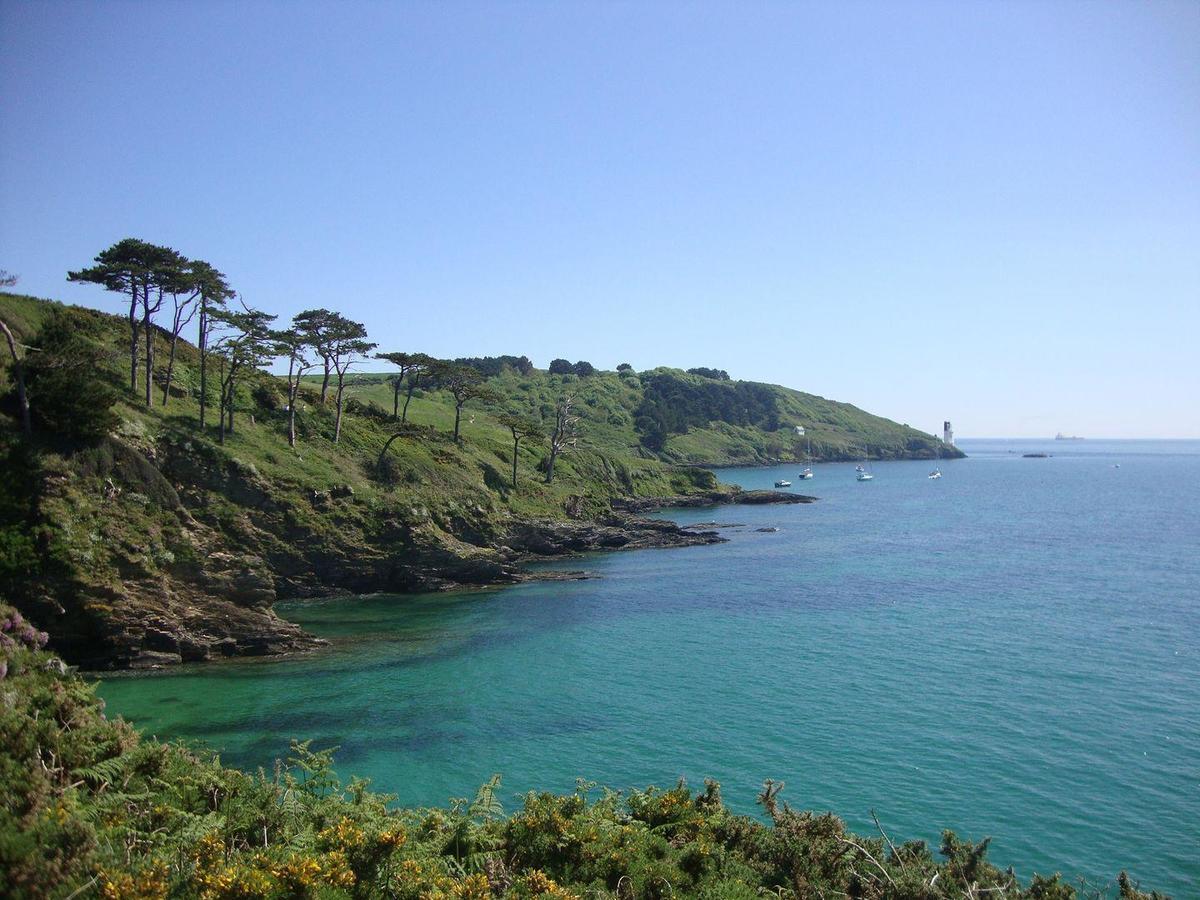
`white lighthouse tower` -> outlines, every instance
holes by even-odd
[[[954,446],[954,439],[952,426],[950,420],[945,420],[943,424],[943,439],[945,445]]]

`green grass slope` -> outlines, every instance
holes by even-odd
[[[659,369],[646,373],[598,372],[592,376],[558,375],[536,370],[525,376],[509,370],[487,382],[502,395],[500,401],[485,408],[488,413],[509,412],[540,418],[547,416],[559,396],[571,395],[583,420],[581,447],[607,456],[640,459],[650,458],[673,464],[693,466],[751,465],[803,460],[810,446],[817,461],[855,459],[867,454],[872,459],[954,457],[963,455],[933,436],[842,403],[776,385],[757,385],[773,395],[778,408],[778,425],[773,431],[756,424],[739,425],[717,420],[669,435],[661,449],[647,447],[635,424],[646,394],[643,380],[661,374],[686,385],[700,385],[709,380],[677,370]],[[346,395],[390,411],[394,393],[385,372],[352,373]],[[410,407],[410,419],[445,429],[453,426],[453,410],[444,394],[421,392]],[[481,435],[494,426],[489,415],[476,413],[472,424]],[[799,438],[794,430],[797,425],[804,427],[806,436]]]

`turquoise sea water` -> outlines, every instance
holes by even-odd
[[[313,658],[190,667],[167,675],[105,678],[101,691],[110,708],[160,736],[204,739],[234,765],[269,766],[294,736],[340,746],[339,770],[368,776],[406,804],[433,804],[470,793],[493,772],[504,773],[507,809],[529,788],[567,791],[579,775],[617,788],[719,778],[731,805],[748,813],[766,776],[787,781],[784,797],[800,808],[832,809],[865,833],[873,808],[893,838],[937,840],[943,826],[974,838],[993,835],[992,858],[1020,873],[1060,871],[1103,883],[1125,866],[1148,886],[1200,897],[1200,442],[963,441],[969,459],[942,463],[943,479],[928,480],[929,462],[874,463],[874,482],[856,483],[851,464],[827,464],[792,489],[823,498],[815,505],[673,511],[676,520],[742,524],[719,546],[600,555],[558,566],[585,569],[597,578],[449,595],[367,598],[286,605],[280,611],[333,641],[332,650]],[[721,478],[757,488],[797,473],[792,467],[721,470]],[[1030,451],[1050,452],[1050,459],[1022,459]]]

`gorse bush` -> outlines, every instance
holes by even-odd
[[[0,847],[0,894],[7,898],[293,898],[580,898],[939,897],[1070,898],[1077,892],[1056,875],[1022,884],[988,860],[988,842],[971,843],[945,833],[939,861],[924,843],[857,836],[835,816],[793,811],[779,800],[780,785],[768,782],[759,799],[768,822],[733,814],[725,807],[715,781],[695,795],[683,784],[622,795],[582,781],[570,795],[529,793],[516,813],[505,817],[496,775],[471,799],[457,799],[444,809],[399,809],[359,779],[344,783],[333,770],[333,752],[294,742],[289,757],[268,773],[249,774],[225,767],[211,754],[142,738],[127,723],[105,719],[93,685],[64,671],[60,660],[42,650],[47,637],[0,604]],[[1117,886],[1123,898],[1146,898],[1122,875]]]

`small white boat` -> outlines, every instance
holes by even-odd
[[[874,476],[868,469],[869,457],[867,452],[864,448],[863,453],[863,461],[856,466],[856,480],[861,482],[873,480]]]
[[[774,481],[774,486],[777,488],[790,487],[793,483],[784,479]]]
[[[929,479],[939,479],[942,477],[942,473],[940,472],[940,468],[934,468],[936,469],[927,475]]]
[[[798,478],[802,480],[807,480],[812,479],[814,475],[811,468],[806,468],[799,474]]]

